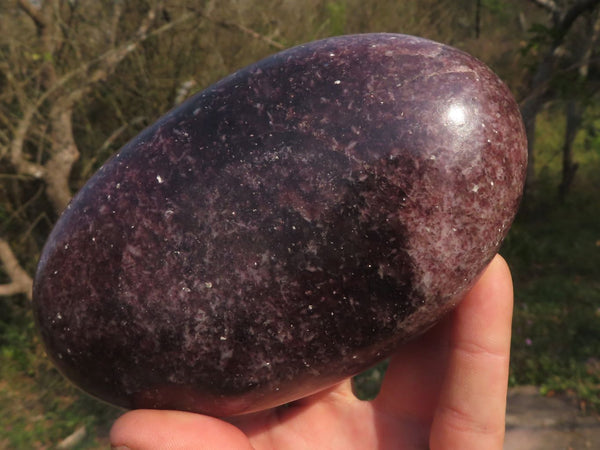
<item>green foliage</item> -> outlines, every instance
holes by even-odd
[[[507,11],[510,7],[505,0],[481,0],[482,7],[493,13],[497,14],[501,14]]]
[[[7,303],[0,302],[0,364],[0,448],[47,448],[48,443],[61,441],[80,426],[85,426],[88,435],[77,448],[83,449],[94,448],[107,448],[106,436],[110,425],[121,412],[117,409],[104,404],[82,393],[67,382],[45,358],[35,331],[30,311],[17,301],[17,307],[9,307]]]
[[[332,35],[340,35],[345,34],[346,30],[347,14],[347,3],[343,0],[337,0],[339,1],[330,2],[326,4],[325,8],[326,8],[329,24],[329,30]]]
[[[354,377],[353,380],[353,392],[360,400],[371,400],[377,397],[380,390],[382,381],[389,363],[389,360],[385,360],[373,367]]]
[[[527,42],[527,44],[521,50],[524,55],[540,50],[540,48],[548,46],[552,42],[555,37],[554,33],[552,28],[545,25],[541,23],[534,23],[528,31],[530,35],[530,37]]]
[[[598,175],[589,173],[580,179],[565,203],[556,203],[553,184],[547,183],[539,194],[541,199],[536,202],[535,215],[527,215],[519,218],[511,230],[502,250],[513,271],[515,287],[515,307],[511,367],[511,383],[516,384],[534,384],[542,386],[544,391],[573,390],[594,409],[600,407],[600,369],[594,364],[600,353],[600,222],[598,218],[598,206],[600,202],[600,192],[597,188]]]
[[[536,130],[536,155],[535,168],[538,178],[540,192],[531,203],[544,204],[555,199],[553,191],[559,182],[562,168],[562,148],[565,130],[564,107],[563,102],[558,102],[538,116]],[[584,117],[584,128],[578,133],[573,145],[573,159],[580,165],[575,181],[577,192],[582,196],[587,196],[598,189],[593,184],[598,177],[598,169],[600,165],[600,107],[590,99],[591,104]]]

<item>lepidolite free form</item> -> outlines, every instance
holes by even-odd
[[[506,86],[484,64],[459,50],[421,38],[391,34],[366,34],[325,39],[286,50],[235,73],[186,101],[133,139],[89,180],[60,218],[43,251],[34,282],[34,315],[49,356],[64,375],[93,396],[126,408],[181,409],[218,416],[238,415],[272,407],[312,394],[361,371],[384,358],[405,341],[423,333],[459,302],[497,251],[517,211],[526,171],[526,138],[518,107]]]

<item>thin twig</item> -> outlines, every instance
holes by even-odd
[[[25,294],[30,301],[32,297],[32,279],[19,263],[8,242],[1,238],[0,239],[0,261],[2,264],[6,273],[11,281],[8,283],[0,285],[0,296],[6,296],[20,294]]]
[[[560,12],[558,7],[556,3],[552,0],[531,0],[532,2],[545,9],[552,13],[558,13]]]
[[[128,41],[117,48],[111,49],[62,76],[32,103],[26,109],[16,129],[10,151],[12,162],[20,173],[30,175],[36,178],[43,178],[45,171],[44,167],[26,160],[23,156],[23,148],[28,129],[34,116],[47,99],[77,76],[86,72],[92,65],[106,61],[110,61],[109,65],[113,67],[127,55],[137,49],[139,44],[149,38],[163,33],[177,25],[192,18],[193,14],[189,13],[181,16],[176,20],[166,24],[147,34],[147,23],[142,24],[137,32],[144,32],[135,40]],[[103,69],[99,69],[90,76],[85,86],[68,94],[73,100],[80,96],[85,88],[89,88],[90,84],[100,81],[109,73],[105,65]]]
[[[254,30],[236,22],[224,21],[215,19],[209,15],[203,12],[198,12],[199,15],[207,20],[224,28],[228,29],[233,28],[255,39],[261,40],[265,42],[271,46],[277,49],[281,50],[286,49],[284,45],[266,36],[259,33]]]
[[[46,24],[39,10],[34,7],[32,3],[27,0],[19,0],[19,5],[26,14],[33,20],[35,24],[38,29],[45,28]]]

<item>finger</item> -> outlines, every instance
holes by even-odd
[[[247,434],[255,448],[289,449],[294,448],[374,448],[372,443],[377,441],[377,432],[370,409],[366,402],[359,401],[353,394],[350,380],[348,379],[332,387],[272,410],[228,419]]]
[[[232,423],[238,427],[251,437],[255,435],[258,430],[263,431],[266,423],[272,422],[272,417],[276,416],[278,421],[285,421],[292,417],[297,417],[301,416],[306,417],[324,417],[331,414],[339,416],[338,410],[352,411],[357,403],[361,403],[353,393],[351,379],[346,379],[331,387],[273,409],[246,415],[229,418],[228,421]]]
[[[439,392],[445,370],[448,350],[449,321],[447,317],[424,335],[403,345],[392,357],[384,378],[380,392],[372,404],[377,410],[405,420],[409,417],[429,426],[439,397]]]
[[[290,406],[309,406],[312,404],[324,401],[342,401],[353,402],[358,400],[354,394],[352,386],[352,382],[351,377],[340,382],[333,386],[321,391],[293,402]]]
[[[111,430],[110,437],[112,448],[125,448],[134,450],[218,449],[252,449],[247,437],[236,427],[218,419],[207,416],[187,412],[156,410],[134,410],[123,415],[116,421]]]
[[[513,298],[510,272],[504,260],[497,255],[473,288],[453,313],[453,323],[450,340],[450,350],[447,374],[440,395],[440,399],[432,425],[430,446],[432,450],[452,448],[469,449],[502,449],[508,375]]]
[[[381,430],[387,429],[388,439],[400,448],[397,437],[402,435],[405,443],[401,448],[427,448],[429,440],[430,428],[446,366],[449,329],[449,320],[446,318],[423,336],[402,346],[391,358],[379,395],[371,404],[377,415]]]

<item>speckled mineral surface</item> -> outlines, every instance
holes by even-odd
[[[227,416],[272,407],[313,393],[362,370],[385,357],[402,342],[426,330],[457,303],[498,249],[517,210],[525,172],[526,140],[518,108],[506,86],[483,64],[459,50],[419,38],[389,34],[368,34],[327,39],[287,50],[231,75],[179,106],[131,141],[86,184],[60,218],[42,254],[34,285],[34,314],[49,356],[64,374],[84,390],[100,398],[128,408],[170,408]]]

